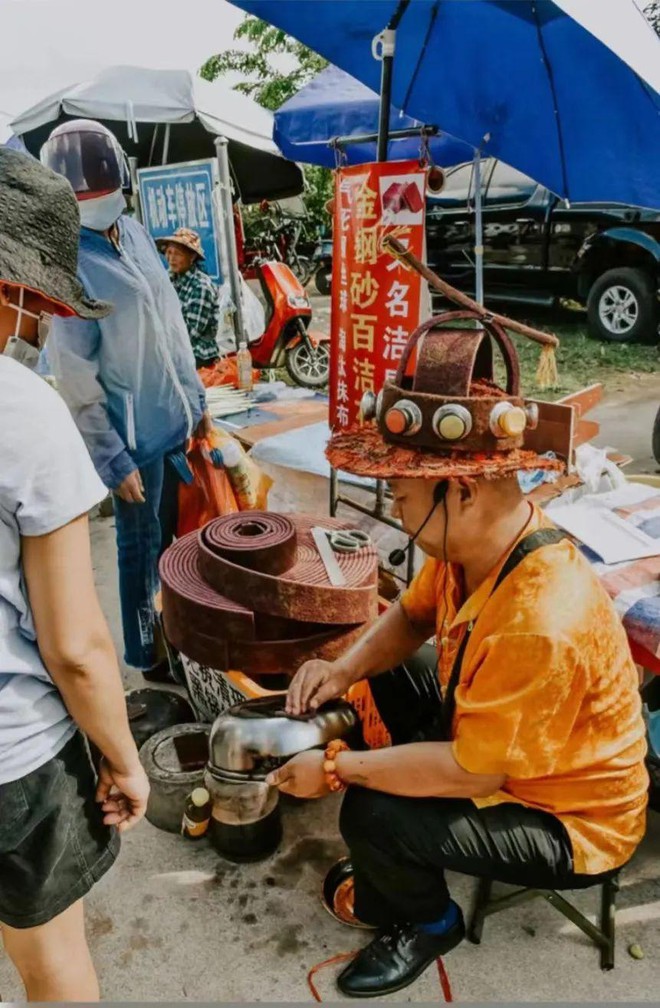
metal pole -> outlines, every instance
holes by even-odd
[[[476,300],[480,305],[484,305],[484,265],[483,261],[484,257],[482,209],[481,166],[481,157],[480,150],[476,149],[474,156],[474,162],[475,200],[475,269],[476,273],[475,286]]]
[[[144,223],[141,204],[139,188],[138,165],[138,158],[133,156],[128,158],[133,200],[134,214],[137,221],[142,224]]]
[[[231,179],[228,154],[228,139],[220,136],[215,139],[215,145],[218,164],[221,220],[221,237],[224,241],[228,271],[228,279],[232,300],[234,305],[233,320],[237,349],[242,342],[247,342],[244,326],[242,306],[241,287],[241,280],[238,265],[238,259],[233,218],[233,208],[231,194]]]
[[[372,54],[374,58],[382,61],[379,113],[377,160],[381,162],[387,160],[389,136],[389,122],[391,107],[393,63],[395,51],[396,30],[411,0],[399,0],[398,5],[389,23],[382,33],[374,38],[372,44]]]
[[[387,160],[389,137],[389,122],[391,102],[393,62],[395,49],[396,33],[395,29],[387,27],[378,38],[381,46],[381,56],[382,62],[380,96],[378,133],[377,154],[377,161],[382,162]]]
[[[431,137],[439,134],[439,128],[433,125],[390,131],[388,134],[389,141],[415,137]],[[350,145],[374,142],[378,140],[379,133],[364,134],[335,137],[328,142],[328,146],[340,150]]]
[[[169,149],[170,141],[170,124],[168,123],[165,127],[163,146],[162,163],[165,166],[168,162]]]

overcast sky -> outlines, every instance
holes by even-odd
[[[64,86],[88,79],[106,65],[133,64],[156,68],[197,70],[207,57],[231,46],[233,33],[244,14],[223,0],[0,0],[0,37],[2,41],[0,64],[0,140],[3,135],[3,113],[15,116],[42,98]]]

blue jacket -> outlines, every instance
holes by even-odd
[[[149,233],[136,221],[124,215],[118,220],[119,251],[103,234],[82,228],[78,272],[88,296],[113,303],[114,311],[99,321],[54,317],[48,341],[48,360],[61,392],[85,441],[100,478],[109,487],[116,488],[130,472],[181,445],[200,421],[205,405],[205,393],[195,369],[195,363],[178,298]]]

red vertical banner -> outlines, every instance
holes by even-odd
[[[366,391],[380,389],[385,381],[393,379],[409,336],[428,313],[428,292],[424,280],[382,249],[382,238],[390,234],[397,238],[419,258],[424,259],[425,241],[425,213],[427,170],[416,160],[367,164],[339,169],[335,178],[331,328],[330,425],[333,430],[345,429],[357,420],[361,398]]]

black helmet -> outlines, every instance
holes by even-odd
[[[126,157],[119,143],[111,131],[100,123],[92,120],[78,119],[60,125],[52,133],[40,151],[41,162],[59,174],[67,178],[79,199],[97,196],[129,187],[129,175]]]

